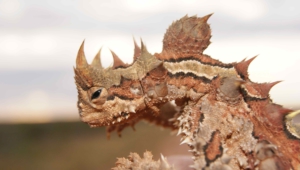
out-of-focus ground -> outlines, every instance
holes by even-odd
[[[127,157],[130,152],[136,152],[141,155],[147,150],[152,151],[155,160],[160,159],[161,152],[165,156],[183,154],[189,155],[187,145],[179,145],[179,138],[174,135],[170,135],[170,130],[163,130],[157,127],[141,122],[135,126],[136,132],[129,128],[125,129],[122,133],[121,139],[116,133],[112,133],[109,141],[106,137],[106,133],[104,128],[89,128],[88,125],[81,122],[62,122],[60,123],[34,124],[0,124],[0,161],[1,169],[14,169],[31,170],[36,169],[51,170],[55,169],[58,170],[75,169],[104,170],[112,168],[118,157]]]
[[[130,152],[136,152],[141,155],[147,150],[152,152],[154,156],[154,160],[160,159],[160,153],[167,157],[174,155],[190,155],[187,145],[179,145],[180,141],[180,137],[176,136],[175,134],[171,135],[170,129],[162,129],[146,122],[140,122],[135,127],[135,131],[130,128],[126,128],[122,133],[122,137],[118,137],[117,133],[112,133],[109,141],[106,137],[105,128],[89,128],[88,125],[81,122],[62,122],[58,123],[34,124],[0,124],[0,161],[1,169],[16,169],[29,170],[36,169],[51,170],[55,169],[57,170],[74,169],[105,170],[113,167],[118,157],[127,157]],[[300,124],[300,115],[294,120]]]

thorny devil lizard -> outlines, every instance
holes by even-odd
[[[100,50],[90,65],[87,63],[84,53],[84,42],[80,47],[76,61],[75,78],[78,91],[78,106],[81,119],[92,127],[106,126],[109,133],[115,130],[119,133],[127,126],[132,126],[140,120],[147,120],[159,126],[168,127],[175,130],[182,136],[182,142],[188,145],[193,156],[194,163],[190,166],[195,169],[222,169],[226,170],[247,169],[259,169],[263,170],[276,169],[300,169],[300,125],[292,122],[292,118],[300,112],[284,108],[280,105],[273,103],[269,96],[270,89],[279,82],[267,83],[255,83],[250,80],[247,70],[249,65],[255,57],[248,60],[226,64],[202,53],[210,43],[211,31],[207,20],[211,15],[201,17],[194,16],[190,17],[186,16],[171,24],[164,36],[162,53],[150,54],[141,41],[141,49],[134,40],[134,60],[132,64],[124,64],[112,50],[114,62],[112,67],[102,68],[100,57]],[[122,158],[118,159],[115,169],[177,169],[168,163],[166,159],[154,161],[150,152],[146,152],[143,159],[134,153],[130,154],[128,159]]]

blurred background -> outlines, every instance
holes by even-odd
[[[121,139],[114,133],[110,140],[106,139],[105,128],[90,129],[86,124],[80,123],[76,106],[77,98],[77,92],[74,83],[73,69],[77,52],[82,41],[86,39],[85,52],[89,62],[103,45],[102,62],[104,66],[112,65],[112,59],[109,48],[115,51],[124,62],[131,63],[133,54],[133,45],[132,36],[137,40],[142,38],[147,47],[149,52],[153,53],[162,51],[162,39],[165,31],[171,23],[187,14],[203,16],[211,13],[215,13],[209,20],[213,34],[212,43],[204,53],[224,62],[233,62],[259,55],[251,65],[249,70],[251,79],[256,82],[271,82],[279,80],[285,80],[271,89],[271,96],[274,102],[292,109],[300,109],[299,75],[300,71],[300,12],[297,8],[300,4],[298,0],[229,0],[225,1],[211,0],[189,0],[185,1],[169,0],[162,1],[156,0],[147,1],[139,0],[110,1],[98,0],[67,0],[63,1],[37,0],[0,0],[0,124],[0,165],[6,169],[106,169],[113,166],[117,157],[127,156],[131,150],[140,154],[146,150],[153,150],[154,158],[158,160],[160,152],[165,155],[188,154],[186,146],[178,146],[179,139],[170,135],[170,131],[161,129],[144,123],[138,124],[134,133],[130,128],[125,130]]]

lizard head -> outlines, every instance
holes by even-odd
[[[142,49],[135,44],[134,62],[129,65],[123,63],[115,53],[111,50],[114,61],[113,67],[103,68],[102,66],[100,57],[101,49],[96,55],[91,64],[88,64],[84,53],[84,42],[83,42],[78,52],[76,63],[76,68],[74,68],[75,76],[75,80],[78,92],[78,107],[80,116],[83,122],[88,123],[91,127],[104,126],[108,126],[114,124],[121,124],[132,117],[135,117],[136,113],[144,109],[145,108],[144,95],[142,87],[140,82],[147,73],[162,63],[148,52],[142,42]]]

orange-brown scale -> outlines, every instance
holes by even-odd
[[[119,97],[120,98],[126,99],[129,100],[134,99],[138,99],[142,97],[143,97],[143,93],[135,94],[131,92],[131,88],[134,87],[136,88],[142,85],[140,83],[138,80],[131,80],[123,78],[122,77],[120,85],[116,86],[113,86],[108,90],[110,95],[114,95]],[[142,91],[141,87],[140,90]]]
[[[209,101],[213,104],[218,101],[218,100],[217,96],[219,92],[218,91],[219,87],[220,88],[222,82],[222,78],[219,76],[217,76],[217,77],[213,79],[208,89],[209,93]]]
[[[247,94],[242,90],[244,92],[245,101],[252,110],[257,115],[251,116],[246,116],[253,122],[254,126],[254,135],[259,137],[261,141],[264,139],[269,141],[277,146],[279,151],[285,155],[285,157],[282,156],[281,161],[287,167],[289,167],[289,161],[293,161],[292,162],[293,167],[297,167],[300,163],[300,159],[298,155],[297,155],[300,151],[300,140],[297,139],[293,141],[287,137],[286,133],[288,133],[284,131],[284,116],[293,110],[286,109],[279,105],[273,104],[269,96],[269,92],[272,87],[279,82],[259,84],[248,81],[244,85],[247,90]],[[243,79],[248,80],[248,73],[247,71],[249,64],[256,58],[254,57],[246,61],[243,61],[235,65],[236,70]],[[252,94],[252,98],[251,96],[245,96],[245,95]],[[285,148],[293,148],[290,150]]]
[[[289,139],[284,131],[284,116],[292,110],[282,108],[280,105],[273,104],[269,96],[269,92],[272,87],[279,82],[270,83],[266,83],[260,84],[249,81],[248,74],[247,70],[249,65],[255,58],[254,57],[246,61],[242,61],[234,66],[242,79],[247,80],[243,85],[247,91],[246,93],[243,88],[241,90],[244,94],[244,98],[248,105],[256,115],[247,117],[254,123],[254,135],[259,137],[260,140],[266,140],[277,146],[279,151],[284,154],[281,159],[280,163],[285,164],[285,167],[290,167],[290,163],[291,159],[293,167],[297,167],[300,163],[300,159],[298,155],[297,155],[300,151],[300,146],[299,141],[293,141]],[[250,94],[252,96],[246,96]]]
[[[282,108],[281,106],[270,103],[268,99],[264,101],[249,101],[247,102],[253,112],[258,114],[250,118],[254,125],[254,135],[259,136],[261,140],[264,139],[277,146],[278,146],[278,149],[284,156],[281,158],[283,162],[287,162],[292,161],[293,167],[297,167],[300,163],[300,159],[298,154],[300,153],[300,139],[289,139],[284,129],[284,124],[283,119],[285,115],[292,111],[291,110]]]
[[[192,17],[188,17],[186,16],[182,18],[176,22],[171,25],[165,34],[163,42],[163,48],[164,50],[173,51],[177,53],[191,53],[189,52],[197,53],[201,53],[206,49],[209,44],[209,40],[211,36],[211,31],[209,26],[206,22],[211,15],[211,14],[201,18],[197,18],[196,16]]]
[[[205,145],[203,149],[205,153],[205,157],[207,165],[208,167],[209,165],[209,164],[218,158],[222,156],[223,150],[222,146],[220,132],[218,131],[216,131],[212,133],[212,136],[209,142]]]
[[[189,89],[193,89],[198,93],[204,93],[208,92],[208,91],[210,84],[205,83],[200,79],[202,78],[197,79],[193,77],[189,76],[181,75],[177,76],[173,76],[173,74],[170,78],[170,74],[167,79],[168,85],[174,85],[179,88],[182,86],[184,86],[188,88],[187,90]]]
[[[160,112],[159,107],[163,104],[167,102],[167,100],[162,98],[168,95],[168,90],[166,80],[165,82],[167,72],[163,65],[161,65],[156,68],[150,71],[147,75],[141,82],[143,89],[144,92],[146,96],[145,101],[146,105],[151,109],[151,112],[158,116],[159,112]]]
[[[152,90],[156,93],[154,97],[165,97],[168,93],[167,85],[166,81],[167,71],[163,66],[164,65],[160,65],[160,66],[156,68],[149,72],[147,76],[142,80],[142,84],[144,92],[146,93],[150,90]]]

